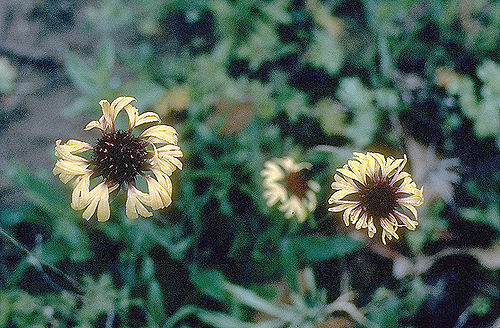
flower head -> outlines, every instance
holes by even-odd
[[[419,190],[409,173],[402,171],[407,161],[406,156],[402,159],[386,158],[382,154],[369,152],[365,154],[354,152],[354,160],[350,160],[340,169],[336,169],[339,173],[334,176],[335,182],[332,183],[332,188],[337,191],[330,197],[329,203],[335,205],[328,210],[332,212],[343,212],[343,220],[346,225],[355,224],[356,229],[367,228],[369,238],[373,237],[377,230],[377,226],[382,228],[382,242],[386,243],[385,237],[400,239],[396,232],[399,227],[404,226],[410,230],[415,230],[418,224],[417,220],[418,216],[415,206],[420,206],[423,202],[423,187]],[[410,212],[413,218],[409,216]]]
[[[76,210],[84,210],[83,217],[88,220],[97,212],[98,221],[107,221],[110,217],[109,194],[123,186],[127,187],[126,215],[131,219],[136,219],[140,215],[147,218],[152,215],[145,206],[150,207],[154,210],[167,207],[171,203],[172,185],[169,177],[177,168],[182,170],[182,164],[179,159],[183,155],[177,144],[177,133],[173,127],[157,124],[161,121],[156,113],[150,112],[139,114],[137,109],[131,103],[136,100],[131,97],[119,97],[110,104],[107,100],[102,100],[100,104],[103,114],[98,121],[91,121],[84,130],[98,129],[102,133],[94,146],[85,142],[71,139],[64,143],[60,140],[56,141],[55,154],[58,159],[53,170],[54,175],[58,175],[63,184],[73,181],[72,208]],[[127,131],[116,130],[115,121],[121,110],[125,110],[128,116],[129,126]],[[148,187],[147,193],[136,188],[135,184],[138,177],[142,177],[146,180]],[[138,135],[133,134],[135,128],[146,123],[157,123]],[[98,183],[91,190],[91,184],[95,179]],[[80,154],[91,152],[89,156],[83,158]]]
[[[304,171],[311,168],[311,163],[297,163],[289,157],[284,158],[277,158],[265,162],[264,167],[260,174],[264,177],[264,191],[263,196],[266,200],[267,206],[271,207],[279,202],[279,210],[285,213],[285,218],[291,218],[294,216],[301,222],[305,221],[308,214],[315,210],[317,203],[316,193],[319,192],[320,187],[318,183],[308,179]]]

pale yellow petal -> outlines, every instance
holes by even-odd
[[[56,161],[55,168],[54,166],[53,173],[55,175],[59,175],[60,180],[65,184],[75,177],[77,176],[90,174],[92,171],[86,168],[91,164],[86,164],[81,162],[77,162],[66,160],[61,159]]]
[[[106,186],[106,189],[101,195],[97,209],[97,218],[99,222],[104,222],[108,220],[110,216],[109,194],[109,193]]]
[[[359,206],[357,207],[352,210],[351,216],[350,214],[351,223],[354,224],[359,220],[359,217],[362,212],[362,208]]]
[[[76,154],[84,152],[93,149],[91,145],[85,142],[78,140],[74,139],[70,139],[64,144],[61,143],[61,140],[57,140],[56,143],[56,148],[62,148],[71,153],[72,154]]]
[[[179,170],[182,170],[182,163],[178,158],[183,156],[182,151],[181,151],[179,146],[171,145],[167,145],[162,147],[158,148],[158,155],[160,158],[169,162],[176,166]]]
[[[418,219],[418,213],[416,209],[413,205],[411,205],[404,203],[400,203],[401,205],[409,210],[410,210],[413,215],[415,219]]]
[[[90,174],[88,175],[78,177],[75,181],[75,185],[74,189],[72,193],[72,198],[71,207],[76,210],[81,210],[87,206],[89,202],[89,196],[90,178]]]
[[[380,221],[381,226],[384,232],[385,230],[386,234],[386,235],[389,239],[390,240],[391,240],[393,236],[395,239],[399,239],[399,237],[396,232],[397,228],[397,227],[386,218],[382,218]],[[385,239],[383,234],[383,241],[385,245]]]
[[[124,107],[124,108],[127,113],[129,122],[129,130],[132,130],[136,125],[137,120],[138,116],[138,112],[137,108],[129,104]]]
[[[150,197],[151,206],[153,210],[156,210],[167,207],[171,202],[171,194],[157,181],[154,178],[147,176],[146,179],[148,185],[148,189]]]
[[[367,225],[368,231],[368,235],[371,239],[374,236],[377,230],[375,226],[373,221],[373,217],[369,217]]]
[[[357,190],[347,189],[342,189],[337,191],[330,197],[329,202],[330,203],[334,201],[339,200],[348,195],[351,194],[358,192]]]
[[[362,214],[357,221],[355,227],[358,230],[367,226],[367,217],[366,213],[362,213]]]
[[[310,169],[312,168],[312,164],[306,162],[296,163],[292,158],[288,157],[286,157],[279,159],[274,159],[288,172],[297,172],[304,169]]]
[[[77,140],[70,139],[66,144],[62,144],[60,139],[56,141],[55,152],[56,157],[66,160],[84,165],[90,163],[89,161],[79,156],[75,155],[92,149],[92,146],[88,143]]]
[[[93,216],[97,208],[97,217],[98,221],[103,222],[108,220],[110,216],[109,197],[109,193],[110,193],[118,188],[118,185],[114,185],[110,189],[106,183],[107,182],[102,182],[92,189],[89,194],[88,199],[89,197],[88,205],[82,215],[83,219],[89,220]]]
[[[344,210],[350,207],[352,208],[358,205],[356,202],[351,202],[353,203],[346,203],[338,205],[334,207],[329,208],[328,210],[332,212],[339,212]]]
[[[317,202],[316,193],[313,191],[312,190],[308,190],[306,193],[306,198],[302,200],[305,202],[305,207],[309,210],[307,211],[312,212],[316,209],[317,205]]]
[[[269,208],[270,207],[274,205],[279,201],[284,202],[287,198],[287,193],[286,189],[282,186],[276,183],[268,187],[263,193],[263,197],[266,199],[266,204]]]
[[[351,214],[352,209],[354,209],[354,207],[347,207],[343,213],[343,219],[346,226],[349,226],[350,216],[350,212]]]
[[[182,156],[182,152],[181,152],[179,147],[174,145],[169,145],[162,147],[158,149],[153,145],[153,155],[150,161],[152,166],[160,170],[167,175],[171,175],[177,168],[182,169],[182,162],[174,156]],[[170,148],[174,146],[176,148]]]
[[[374,177],[378,171],[377,161],[375,157],[374,156],[375,153],[369,153],[371,152],[367,153],[366,161],[365,161],[367,169],[367,174],[372,177]]]
[[[160,170],[156,169],[157,168],[152,168],[151,170],[154,174],[159,184],[167,191],[170,196],[172,195],[172,183],[168,175],[167,175]]]
[[[159,122],[161,121],[159,115],[153,112],[145,112],[137,117],[137,120],[135,124],[135,127],[143,124],[155,122]]]
[[[407,197],[398,199],[398,203],[402,205],[406,204],[407,205],[419,206],[423,204],[424,199],[423,198],[423,187],[419,190],[420,189],[413,188],[409,187],[411,188],[401,188],[400,192],[412,194],[414,194]]]
[[[346,176],[351,178],[361,183],[365,183],[364,182],[362,177],[358,177],[355,173],[345,168],[340,168],[342,169],[337,169],[337,171],[345,175]]]
[[[103,120],[99,120],[104,128],[103,130],[104,130],[108,127],[113,126],[113,115],[111,107],[108,101],[106,100],[102,100],[98,103],[101,107],[103,115]]]
[[[129,219],[137,219],[139,214],[143,217],[148,217],[152,216],[152,213],[148,211],[144,205],[150,205],[150,199],[149,195],[141,191],[136,188],[131,184],[129,184],[128,188],[126,206],[126,214]]]
[[[122,109],[133,101],[136,101],[136,99],[132,97],[118,97],[111,103],[110,108],[110,116],[111,120],[110,123],[113,124],[117,116]]]
[[[308,187],[313,191],[317,193],[320,192],[321,188],[321,186],[315,181],[311,180],[309,181],[308,182]]]
[[[92,121],[87,124],[84,129],[86,131],[96,128],[100,129],[101,131],[105,131],[107,126],[104,120],[104,116],[103,115],[99,121]]]
[[[298,198],[297,196],[293,195],[290,198],[279,206],[279,210],[283,212],[284,212],[285,217],[289,219],[293,217],[293,216],[297,217],[298,222],[304,222],[307,216],[307,213],[302,203]]]
[[[165,125],[156,125],[147,129],[142,133],[140,137],[145,138],[149,141],[153,143],[166,143],[177,144],[178,140],[177,132],[173,127]]]
[[[396,210],[394,211],[396,218],[400,219],[403,224],[410,230],[415,230],[417,225],[418,225],[418,222],[409,218],[408,216]]]
[[[264,163],[264,167],[266,167],[260,173],[263,177],[272,181],[282,180],[285,176],[285,174],[279,165],[278,165],[272,161],[268,161]]]

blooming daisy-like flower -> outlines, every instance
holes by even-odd
[[[98,121],[92,121],[83,129],[90,130],[95,128],[100,130],[101,136],[93,146],[85,142],[72,139],[63,144],[60,139],[56,141],[55,153],[58,159],[53,170],[54,175],[58,175],[61,181],[65,184],[72,181],[73,187],[71,207],[76,210],[84,210],[82,217],[89,220],[97,210],[97,221],[107,221],[110,216],[109,194],[123,185],[127,187],[126,215],[131,219],[137,219],[139,215],[146,217],[153,215],[146,207],[150,207],[155,210],[167,207],[171,203],[172,185],[170,176],[177,168],[182,169],[182,164],[178,158],[183,155],[177,144],[178,137],[175,129],[170,126],[157,124],[148,128],[138,135],[133,134],[135,128],[146,123],[157,123],[161,121],[157,113],[149,112],[139,114],[137,108],[131,104],[135,99],[131,97],[118,97],[111,104],[106,100],[99,101],[103,114]],[[129,127],[126,131],[116,130],[115,123],[117,116],[121,110],[127,111]],[[147,193],[140,190],[135,186],[136,178],[140,176],[144,178],[148,187]],[[92,152],[86,157],[82,157],[78,154]]]
[[[317,182],[307,179],[304,170],[310,170],[312,166],[310,163],[297,163],[291,158],[286,157],[284,158],[277,158],[265,162],[264,167],[260,174],[264,177],[264,189],[263,196],[266,200],[267,206],[272,207],[279,202],[279,210],[285,213],[285,218],[291,218],[295,216],[299,222],[304,222],[307,217],[307,214],[315,210],[317,203],[316,193],[321,189]]]
[[[415,230],[418,224],[417,220],[418,216],[415,206],[420,206],[423,202],[423,187],[419,190],[409,173],[403,171],[407,158],[402,159],[386,158],[382,154],[369,152],[365,154],[354,152],[354,160],[349,160],[347,164],[337,171],[341,174],[335,174],[332,189],[337,190],[330,198],[328,203],[336,205],[328,209],[332,212],[343,212],[343,220],[346,225],[355,224],[356,229],[367,228],[369,238],[373,237],[377,230],[377,226],[382,228],[382,241],[386,245],[386,236],[389,240],[393,238],[400,239],[396,232],[398,228],[403,226],[410,230]],[[410,212],[414,218],[410,217],[406,211]]]

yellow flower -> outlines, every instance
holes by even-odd
[[[335,174],[332,188],[337,191],[330,197],[329,203],[335,205],[328,210],[332,212],[343,212],[343,220],[346,225],[355,224],[355,229],[368,228],[368,237],[372,238],[376,232],[378,227],[382,227],[382,241],[386,245],[386,236],[389,240],[393,238],[400,239],[396,232],[398,228],[403,226],[410,230],[416,230],[418,215],[415,207],[423,204],[423,187],[419,190],[409,173],[402,171],[407,161],[406,154],[403,159],[385,158],[383,154],[369,152],[365,154],[354,152],[354,160],[349,160],[347,164],[337,171],[341,174]],[[408,215],[405,211],[411,212],[413,218]]]
[[[180,112],[184,111],[188,108],[191,101],[188,87],[185,85],[178,85],[168,89],[156,104],[154,108],[156,112],[160,114],[160,116],[164,118],[173,112]]]
[[[318,183],[306,178],[304,170],[310,170],[312,165],[309,163],[297,163],[289,157],[277,158],[265,162],[264,167],[261,173],[264,179],[263,185],[264,189],[263,196],[266,200],[267,207],[272,207],[279,202],[279,210],[285,213],[285,218],[291,218],[295,216],[299,222],[304,222],[308,214],[315,210],[317,203],[316,193],[319,192],[320,187]]]
[[[149,112],[139,114],[137,109],[131,103],[136,100],[131,97],[119,97],[110,104],[107,100],[100,101],[103,115],[98,121],[91,121],[84,130],[99,129],[102,134],[94,146],[82,141],[71,139],[64,143],[60,140],[56,141],[55,154],[58,159],[53,170],[53,175],[58,175],[61,181],[66,184],[73,180],[73,187],[71,207],[76,210],[84,210],[82,217],[88,220],[96,213],[98,221],[107,221],[110,216],[109,194],[123,185],[127,187],[126,214],[130,219],[137,219],[139,215],[147,218],[153,214],[147,210],[146,205],[154,210],[167,207],[171,203],[172,187],[170,176],[176,169],[182,169],[182,164],[179,159],[183,155],[177,144],[177,132],[173,127],[157,124],[161,121],[157,113]],[[126,131],[117,130],[115,126],[116,118],[121,110],[126,110],[130,128]],[[142,176],[146,180],[148,187],[147,193],[136,188],[135,181],[138,176]],[[132,133],[135,128],[146,123],[156,123],[137,136]],[[87,152],[92,152],[86,159],[78,155]],[[92,180],[97,180],[97,184],[90,190]]]

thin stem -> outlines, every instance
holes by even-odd
[[[105,328],[112,328],[115,316],[115,310],[114,305],[108,312],[106,317]]]
[[[172,316],[167,319],[163,326],[163,328],[171,328],[173,327],[179,322],[187,317],[197,313],[197,312],[201,309],[196,306],[192,305],[185,305],[175,312]]]
[[[43,269],[42,265],[47,267],[57,274],[64,278],[68,282],[81,294],[74,294],[80,297],[84,297],[82,295],[83,287],[74,279],[53,265],[45,261],[40,259],[8,233],[0,226],[0,234],[1,234],[16,247],[22,251],[25,252],[28,257],[28,261],[27,262],[34,266],[50,284],[58,289],[64,289],[53,281],[47,274]]]
[[[368,320],[363,314],[350,300],[355,296],[351,291],[340,296],[333,302],[329,304],[325,307],[325,312],[327,315],[335,312],[340,311],[348,313],[351,317],[353,319],[360,324],[366,327],[378,327],[378,325]]]

